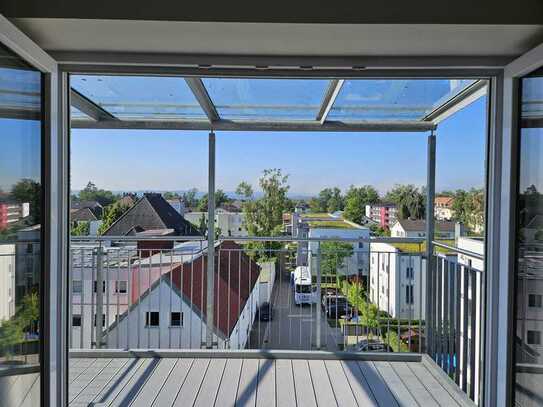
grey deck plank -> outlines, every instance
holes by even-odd
[[[153,403],[153,406],[164,407],[172,406],[178,393],[186,378],[195,359],[178,359],[175,365],[158,394]]]
[[[227,360],[225,359],[212,359],[210,363],[194,405],[196,407],[206,407],[213,406],[215,402]]]
[[[21,402],[21,407],[33,407],[39,405],[40,405],[40,376],[38,375],[37,379],[34,381],[30,389],[26,395],[22,403]]]
[[[226,407],[235,406],[237,390],[238,388],[242,364],[242,359],[228,359],[224,371],[217,395],[215,406]]]
[[[113,400],[108,405],[113,407],[128,406],[132,400],[136,397],[145,383],[152,375],[156,367],[161,359],[155,358],[144,359],[141,365],[134,374],[133,374]]]
[[[102,392],[98,395],[97,400],[100,403],[105,406],[109,406],[110,404],[123,389],[130,380],[132,376],[136,373],[145,361],[145,359],[133,359],[125,368],[116,375],[111,380],[105,387]]]
[[[258,381],[258,359],[244,359],[242,365],[238,389],[236,397],[236,406],[256,406],[256,397]]]
[[[138,407],[147,407],[151,405],[160,391],[166,380],[169,376],[177,361],[175,358],[165,358],[160,360],[159,364],[156,367],[151,377],[146,382],[139,393],[131,404],[131,406]]]
[[[279,359],[281,360],[276,360],[275,365],[276,373],[275,371],[276,383],[276,392],[277,406],[286,407],[295,407],[296,403],[295,388],[294,381],[292,364],[291,360]]]
[[[427,357],[423,357],[422,364],[427,370],[443,387],[451,396],[456,402],[462,406],[471,407],[475,406],[475,404],[456,384],[453,380],[449,378],[445,372],[438,366],[435,363],[431,358]]]
[[[78,378],[78,377],[83,374],[88,370],[86,369],[92,368],[94,364],[98,362],[101,359],[89,359],[84,363],[77,364],[75,367],[69,369],[69,379],[70,383],[74,383]]]
[[[379,406],[366,379],[356,361],[341,361],[340,363],[343,369],[348,382],[354,396],[359,406],[370,406],[375,407]]]
[[[275,361],[271,359],[260,359],[258,367],[258,382],[256,406],[259,407],[275,407],[276,397],[275,372]]]
[[[339,360],[325,360],[325,365],[330,381],[333,390],[336,398],[337,404],[342,407],[357,407],[357,402],[353,393],[341,364]]]
[[[389,363],[385,361],[374,361],[374,365],[381,375],[390,390],[394,395],[399,405],[407,407],[417,407],[419,405],[404,383]]]
[[[207,370],[210,363],[210,359],[203,359],[196,359],[192,365],[184,382],[180,389],[173,406],[192,406],[197,396]]]
[[[308,363],[315,393],[318,406],[330,406],[337,405],[337,403],[328,375],[325,365],[323,360],[309,360]]]
[[[34,385],[37,381],[39,384],[40,375],[36,373],[34,374],[28,374],[20,375],[19,379],[15,381],[9,392],[7,396],[7,400],[9,401],[9,406],[13,406],[16,407],[21,406],[25,399],[31,392]]]
[[[367,382],[379,406],[400,406],[389,389],[387,385],[379,373],[372,362],[363,362],[358,362],[358,366]]]
[[[69,395],[68,400],[70,404],[96,377],[100,375],[105,368],[111,363],[112,359],[97,359],[94,364],[83,372],[70,384],[69,389]]]
[[[295,387],[297,406],[318,406],[315,398],[315,394],[307,360],[292,360],[293,372]]]
[[[436,400],[432,395],[426,388],[422,382],[418,379],[408,367],[406,362],[390,362],[391,366],[412,394],[419,404],[430,407],[435,406],[439,406],[439,404]]]
[[[411,363],[407,364],[413,373],[434,397],[438,400],[440,405],[446,407],[456,407],[461,405],[454,400],[448,392],[436,379],[426,368],[422,363]]]
[[[126,358],[122,358],[120,359],[112,359],[110,363],[84,388],[70,404],[70,406],[75,406],[88,405],[96,399],[104,390],[108,384],[131,360]]]
[[[104,379],[105,383],[102,383],[102,388],[91,401],[95,403],[104,403],[112,397],[114,397],[124,384],[138,368],[141,364],[143,360],[139,359],[127,359],[127,363],[125,364],[113,374],[104,375]],[[100,376],[97,380],[101,380]]]

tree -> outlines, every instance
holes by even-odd
[[[310,207],[311,211],[315,213],[322,212],[334,212],[339,210],[343,210],[344,206],[344,199],[339,188],[336,187],[332,188],[326,188],[320,191],[317,197],[315,197],[310,200]]]
[[[254,193],[253,189],[251,185],[244,181],[242,181],[238,186],[236,189],[236,194],[244,198],[245,199],[252,199],[254,194]]]
[[[353,254],[353,247],[351,243],[337,242],[326,241],[321,243],[320,247],[321,249],[321,269],[324,274],[331,274],[337,276],[338,272],[345,264],[345,259],[351,257]]]
[[[79,199],[82,201],[95,201],[99,203],[103,206],[108,206],[115,202],[119,198],[110,191],[102,189],[98,189],[95,184],[91,181],[89,181],[84,189],[79,192]]]
[[[218,188],[215,192],[215,206],[216,208],[221,206],[222,205],[231,201],[230,199],[223,190],[219,189]],[[198,203],[197,207],[198,211],[204,212],[208,210],[208,195],[207,193],[202,196],[202,197]]]
[[[29,203],[30,217],[32,224],[39,224],[41,221],[41,184],[31,179],[22,179],[13,186],[11,192],[11,196],[17,201],[21,203]]]
[[[169,191],[162,194],[163,198],[167,200],[171,200],[174,199],[179,198],[179,194],[175,192],[171,192]]]
[[[90,222],[86,221],[81,221],[71,227],[71,235],[74,236],[85,236],[89,235],[90,229]]]
[[[376,304],[370,303],[368,302],[361,307],[361,323],[368,328],[369,332],[368,333],[368,339],[372,340],[371,339],[373,331],[379,328],[379,310]]]
[[[361,223],[365,215],[365,209],[366,205],[376,204],[379,200],[379,195],[375,188],[367,184],[366,186],[358,187],[351,186],[347,192],[345,198],[344,216],[346,219],[356,223]]]
[[[100,235],[107,231],[111,225],[125,213],[130,207],[126,205],[123,205],[117,202],[108,206],[104,208],[104,213],[102,223],[99,228],[98,233]]]
[[[484,199],[484,189],[474,189],[469,191],[461,190],[457,190],[455,194],[452,206],[453,215],[453,219],[464,224],[471,229],[480,230],[484,224],[484,212],[485,208]]]
[[[197,196],[198,190],[195,188],[193,188],[183,193],[181,197],[183,201],[185,206],[188,207],[192,208],[197,206],[198,204],[198,200]]]
[[[425,216],[425,204],[426,198],[424,193],[424,189],[420,189],[411,184],[405,185],[396,184],[394,188],[387,193],[385,200],[389,201],[395,204],[398,210],[398,217],[401,219],[423,219]]]

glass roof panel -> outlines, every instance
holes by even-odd
[[[124,120],[165,120],[200,119],[207,120],[207,117],[183,78],[177,77],[111,76],[79,75],[72,75],[70,79],[71,87],[119,119]]]
[[[526,77],[522,79],[522,99],[521,114],[523,118],[543,118],[543,77]]]
[[[0,107],[3,117],[9,117],[11,111],[14,115],[17,112],[26,112],[32,115],[39,115],[41,108],[41,77],[38,72],[31,70],[26,71],[21,69],[15,69],[3,67],[0,70]]]
[[[289,79],[248,79],[226,78],[202,78],[203,82],[221,118],[233,120],[253,120],[258,121],[269,120],[282,121],[315,120],[324,96],[325,92],[329,85],[329,80]]]
[[[326,120],[347,121],[394,121],[421,120],[436,108],[459,93],[474,82],[474,80],[426,79],[410,79],[406,80],[394,79],[358,79],[345,81]]]
[[[93,119],[75,107],[71,105],[70,110],[70,115],[72,119],[78,119],[91,120]]]

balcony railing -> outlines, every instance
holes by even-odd
[[[214,246],[214,273],[209,274],[207,241],[202,238],[104,238],[72,238],[70,278],[70,318],[69,343],[71,349],[200,349],[208,347],[207,335],[211,329],[213,348],[221,350],[289,350],[347,352],[357,355],[366,352],[427,353],[444,372],[473,400],[479,400],[482,350],[483,292],[484,275],[481,255],[436,242],[429,275],[423,240],[407,238],[346,239],[308,238],[219,238]],[[207,284],[212,274],[214,284]]]

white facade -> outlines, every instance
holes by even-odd
[[[370,244],[366,242],[352,242],[353,251],[353,255],[344,261],[344,266],[337,272],[347,276],[358,275],[362,275],[367,276],[369,268],[368,264]],[[308,237],[313,238],[363,239],[369,240],[370,236],[370,229],[354,224],[352,228],[337,228],[329,227],[323,228],[309,228]],[[319,242],[309,242],[309,253],[312,254],[308,256],[307,263],[314,276],[316,272],[314,263]]]
[[[370,300],[381,310],[389,313],[392,318],[411,319],[424,319],[426,295],[425,289],[426,279],[426,261],[419,252],[408,253],[402,252],[391,244],[383,243],[371,243],[369,283],[370,291]]]
[[[221,234],[225,236],[240,237],[249,236],[244,225],[245,214],[236,212],[229,212],[219,209],[216,210],[215,217],[215,227],[221,229]],[[183,215],[185,219],[197,227],[199,227],[203,219],[207,224],[207,212],[188,212]]]
[[[449,221],[452,219],[453,215],[453,211],[450,207],[442,206],[435,206],[434,209],[434,215],[437,220]]]
[[[1,244],[0,247],[0,326],[2,325],[2,321],[7,320],[14,316],[15,312],[15,268],[16,264],[15,253],[16,253],[14,244]]]
[[[424,238],[426,235],[426,231],[424,226],[417,230],[405,230],[402,226],[398,220],[390,229],[391,233],[391,237],[396,237],[419,238]],[[435,233],[435,239],[443,239],[447,240],[455,238],[455,230],[448,231],[436,230]]]

